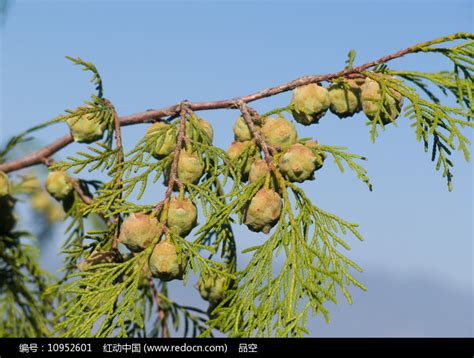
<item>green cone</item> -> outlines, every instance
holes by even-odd
[[[151,215],[140,213],[131,213],[123,222],[120,229],[119,242],[125,245],[131,252],[138,252],[143,250],[149,246],[155,238],[162,236],[163,228],[160,222],[154,217],[149,216]]]
[[[150,149],[150,151],[154,157],[159,159],[164,157],[168,155],[173,152],[176,146],[176,135],[169,124],[162,122],[156,122],[151,125],[148,129],[145,136],[150,137],[156,138],[156,140]]]
[[[395,120],[399,116],[403,103],[403,96],[399,93],[390,89],[390,94],[386,94],[383,106],[384,110],[380,109],[380,112],[379,112],[380,102],[382,95],[379,83],[367,77],[365,82],[361,87],[361,98],[363,111],[370,120],[374,120],[378,111],[384,125],[388,124]]]
[[[100,118],[94,118],[99,114],[95,113],[88,113],[78,117],[73,117],[68,119],[67,122],[69,126],[71,134],[74,140],[75,141],[81,143],[91,143],[102,138],[104,132],[108,124]],[[85,105],[87,106],[80,107],[77,109],[94,108],[90,105]]]
[[[181,256],[181,263],[179,261],[175,245],[168,240],[164,240],[156,245],[149,260],[149,268],[152,276],[160,279],[164,281],[169,281],[175,279],[182,279],[184,274],[187,262],[186,254]]]
[[[280,216],[282,207],[281,198],[276,192],[270,189],[260,189],[251,200],[245,212],[244,218],[244,222],[250,230],[257,232],[264,232],[265,234],[269,233],[270,229],[276,224]]]
[[[279,159],[279,167],[284,176],[292,182],[302,182],[313,177],[313,175],[316,169],[317,158],[312,150],[301,144],[297,143],[288,148]]]
[[[331,103],[327,89],[319,85],[313,83],[304,86],[298,87],[293,91],[293,96],[291,101],[293,118],[298,122],[304,125],[309,125],[318,122],[321,117],[325,115]]]
[[[196,225],[197,221],[197,211],[195,206],[190,199],[179,200],[178,198],[172,197],[169,205],[167,219],[167,226],[171,231],[180,236],[183,237],[187,236]]]
[[[347,87],[342,84],[338,83],[333,84],[329,88],[329,96],[331,103],[330,108],[331,112],[338,116],[339,118],[343,118],[348,117],[353,115],[357,112],[361,110],[361,89],[354,80],[347,80]]]
[[[48,193],[52,196],[58,200],[62,200],[69,196],[72,192],[74,188],[73,187],[73,179],[68,176],[64,171],[53,171],[48,174],[45,184],[45,187]]]
[[[202,175],[204,170],[204,164],[200,160],[196,152],[191,153],[185,150],[181,150],[179,158],[177,171],[177,175],[180,181],[184,184],[194,184],[198,182]]]

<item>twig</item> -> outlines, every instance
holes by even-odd
[[[292,90],[299,86],[326,81],[332,81],[334,78],[360,76],[362,72],[368,69],[406,55],[412,53],[420,52],[428,46],[435,44],[453,40],[470,38],[472,35],[465,33],[458,33],[429,41],[423,42],[380,58],[362,65],[329,74],[304,76],[289,82],[241,97],[210,102],[202,102],[189,104],[189,110],[195,111],[221,109],[234,107],[236,102],[241,102],[248,103],[272,96]],[[41,163],[41,158],[48,157],[55,153],[69,144],[74,140],[70,134],[59,139],[47,146],[37,151],[16,160],[0,164],[0,170],[7,173]],[[151,110],[119,118],[121,126],[125,126],[155,121],[167,116],[175,116],[181,111],[182,103],[177,104],[159,109]]]
[[[117,153],[117,162],[116,169],[115,182],[120,190],[120,193],[117,199],[121,201],[122,195],[122,182],[124,155],[122,142],[120,121],[115,108],[110,101],[106,100],[107,104],[112,108],[114,120],[114,131],[116,143]],[[117,213],[114,218],[115,224],[115,228],[114,235],[112,243],[112,250],[118,250],[118,240],[120,232],[120,215],[121,214]]]
[[[84,191],[81,187],[81,186],[78,180],[73,180],[72,183],[73,188],[78,195],[81,200],[87,205],[89,205],[92,203],[93,199],[86,193]],[[110,220],[106,217],[104,213],[100,212],[97,212],[97,215],[108,225],[110,224]]]
[[[150,275],[148,275],[148,279],[150,288],[152,292],[155,302],[157,305],[158,313],[161,326],[162,336],[164,338],[168,338],[169,336],[169,331],[166,322],[166,312],[163,308],[162,306],[162,302],[157,289]]]
[[[186,117],[190,103],[186,102],[182,102],[180,110],[180,118],[178,128],[177,138],[176,142],[176,146],[173,153],[173,161],[171,166],[167,189],[165,193],[165,198],[159,203],[155,207],[158,214],[159,214],[164,205],[170,200],[173,189],[176,184],[180,189],[183,185],[178,178],[177,171],[178,169],[179,157],[185,141],[185,131]]]
[[[92,202],[92,198],[84,192],[79,183],[80,182],[76,180],[72,180],[72,185],[79,197],[86,205],[90,205]]]
[[[268,145],[262,137],[260,132],[256,128],[250,112],[257,112],[252,109],[248,107],[246,103],[242,101],[238,101],[237,104],[247,125],[258,146],[261,148],[264,154],[265,161],[266,161],[269,168],[272,172],[275,168],[272,155],[270,154],[270,150]]]

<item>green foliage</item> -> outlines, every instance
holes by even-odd
[[[349,169],[355,171],[357,178],[363,181],[367,186],[371,192],[373,187],[368,177],[365,169],[356,162],[355,163],[354,159],[364,160],[368,160],[365,157],[355,154],[345,152],[346,147],[336,146],[330,146],[320,145],[319,148],[321,151],[329,153],[333,158],[342,174],[344,170],[343,162],[345,162]]]
[[[350,69],[354,66],[353,65],[356,55],[356,51],[353,49],[351,49],[348,54],[348,57],[346,61],[345,60],[346,65],[345,69]]]
[[[63,247],[64,265],[61,280],[51,283],[37,264],[33,247],[25,243],[26,233],[10,230],[0,236],[0,281],[0,336],[37,336],[54,334],[61,337],[166,336],[171,330],[192,336],[208,337],[217,330],[234,337],[270,336],[293,337],[306,335],[308,318],[320,315],[329,322],[328,302],[338,303],[337,297],[341,292],[350,305],[352,288],[366,289],[356,276],[362,269],[347,256],[350,239],[363,240],[356,225],[321,209],[308,197],[300,186],[284,177],[279,168],[279,159],[286,149],[265,144],[258,125],[247,147],[235,159],[213,144],[209,130],[184,101],[180,106],[180,112],[161,119],[168,125],[146,134],[126,154],[118,143],[114,125],[116,114],[113,105],[103,97],[103,84],[97,69],[92,63],[68,57],[73,62],[92,72],[97,93],[84,105],[26,131],[12,139],[0,153],[0,164],[16,145],[25,141],[32,132],[58,122],[73,123],[86,115],[107,126],[106,138],[89,145],[84,145],[75,154],[51,164],[49,170],[63,170],[74,176],[86,172],[100,172],[106,179],[102,181],[76,178],[75,192],[61,202],[68,220]],[[346,61],[346,71],[354,71],[351,76],[376,81],[380,90],[375,112],[368,122],[372,141],[390,125],[408,119],[415,130],[416,137],[432,155],[432,159],[452,188],[452,156],[457,149],[469,160],[469,139],[464,130],[472,127],[474,43],[472,34],[457,34],[421,44],[407,52],[442,54],[453,64],[453,70],[433,73],[416,71],[392,70],[383,62],[369,70],[355,71],[355,51],[351,50]],[[162,240],[169,240],[176,248],[178,260],[187,266],[181,282],[190,287],[192,278],[225,276],[227,289],[219,302],[211,302],[207,311],[183,305],[172,298],[166,282],[151,277],[148,266],[154,247]],[[232,227],[244,223],[247,208],[253,197],[261,188],[274,190],[282,200],[282,209],[276,224],[262,242],[241,252],[249,257],[248,265],[237,266],[238,251]],[[133,253],[116,244],[121,223],[131,213],[154,214],[165,228],[144,251]],[[298,142],[311,149],[321,160],[315,180],[324,173],[324,158],[331,156],[341,172],[348,168],[372,191],[372,186],[366,171],[359,163],[365,157],[347,152],[345,147],[319,144],[299,137]],[[188,199],[199,208],[198,226],[185,238],[166,228],[166,221],[171,195]],[[183,150],[195,153],[204,169],[197,183],[181,183],[174,170],[179,166],[179,153]],[[95,264],[79,273],[77,265],[99,249],[116,253],[116,261]],[[291,114],[292,106],[286,105],[260,115],[248,107],[250,120],[240,108],[247,124],[264,122],[268,116]],[[268,173],[252,183],[247,183],[248,165],[262,157],[268,166]],[[154,149],[162,145],[168,135],[176,139],[176,150],[166,155],[154,155]],[[164,184],[162,197],[151,203],[139,203],[150,188],[156,188]],[[391,113],[390,100],[396,93],[404,100],[404,111]],[[457,106],[445,106],[439,94],[453,98]],[[94,218],[101,223],[91,228],[89,218]],[[344,81],[340,78],[327,78],[331,82]],[[458,40],[463,41],[450,47],[444,46]]]
[[[339,286],[349,303],[352,301],[348,288],[351,284],[363,289],[363,285],[348,271],[352,268],[361,271],[359,267],[339,251],[338,246],[348,250],[349,246],[342,240],[342,235],[349,233],[362,240],[354,225],[313,205],[301,189],[294,184],[287,182],[277,170],[276,173],[284,201],[283,210],[275,231],[262,245],[252,247],[244,251],[253,253],[249,263],[243,270],[237,273],[238,286],[230,291],[214,312],[216,317],[209,322],[210,327],[216,327],[232,336],[242,337],[263,336],[301,336],[307,332],[305,327],[308,313],[314,315],[321,314],[329,321],[329,316],[324,304],[328,300],[337,303],[336,293]],[[249,199],[265,184],[265,177],[261,180],[234,192],[234,199],[225,206],[214,222],[208,222],[207,225],[214,225],[223,218],[242,211]],[[279,256],[283,261],[281,268],[275,262]],[[290,200],[289,192],[293,193],[294,201]],[[208,329],[203,335],[209,334],[212,330]]]
[[[424,151],[431,151],[431,160],[436,162],[436,170],[442,170],[442,176],[447,178],[448,190],[452,191],[452,172],[453,162],[451,158],[452,152],[458,150],[462,152],[466,161],[470,161],[469,155],[470,139],[461,132],[466,127],[473,128],[474,124],[471,120],[473,111],[473,103],[472,99],[474,87],[472,76],[474,68],[474,36],[470,34],[461,34],[456,37],[447,37],[439,41],[433,41],[417,48],[416,52],[441,54],[453,63],[453,70],[436,72],[432,73],[415,71],[392,71],[385,65],[378,66],[374,72],[365,71],[364,75],[380,83],[382,94],[380,102],[384,103],[390,89],[400,93],[409,103],[404,110],[405,117],[412,121],[411,127],[415,128],[416,139],[423,143]],[[458,107],[444,106],[439,97],[429,86],[430,83],[440,90],[441,94],[445,96],[451,95],[456,102]],[[375,119],[370,122],[372,142],[378,136],[377,127],[385,128],[378,113]],[[434,47],[433,44],[448,41],[459,38],[468,40],[460,44],[450,47]],[[421,89],[426,98],[422,97],[410,83]],[[389,74],[405,80],[405,81],[381,74]]]
[[[140,295],[138,288],[146,261],[145,259],[151,248],[123,263],[95,265],[83,273],[71,275],[71,278],[78,276],[78,279],[63,285],[62,289],[65,294],[72,294],[71,299],[66,302],[57,310],[62,314],[56,318],[61,321],[56,327],[61,336],[72,337],[89,337],[101,318],[103,319],[96,329],[95,336],[126,336],[128,322],[134,322],[139,328],[144,329],[144,306],[142,300],[146,299],[145,295]],[[62,316],[66,319],[61,320]]]
[[[98,93],[97,96],[100,98],[104,97],[103,96],[103,86],[102,79],[97,69],[93,63],[85,61],[78,57],[79,58],[75,58],[68,56],[66,56],[67,59],[71,61],[75,64],[83,67],[82,70],[85,71],[89,71],[93,73],[92,77],[90,81],[96,86],[96,89]]]
[[[40,337],[50,335],[51,321],[51,309],[50,302],[51,298],[45,295],[47,287],[52,282],[49,274],[42,270],[38,263],[38,250],[27,240],[31,239],[27,232],[17,231],[10,234],[0,236],[0,337]]]

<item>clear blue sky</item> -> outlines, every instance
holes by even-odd
[[[58,115],[66,108],[74,108],[89,97],[93,89],[86,74],[64,59],[65,55],[78,56],[92,62],[100,69],[105,85],[105,94],[123,115],[171,104],[183,99],[194,101],[219,99],[241,95],[284,82],[305,74],[324,73],[341,69],[349,49],[357,49],[357,63],[362,63],[421,41],[460,31],[472,32],[473,10],[471,1],[190,1],[17,1],[11,7],[2,32],[2,59],[0,142],[29,127]],[[301,137],[314,137],[323,143],[348,146],[351,151],[368,157],[367,169],[375,187],[371,194],[351,173],[339,174],[335,165],[328,161],[316,180],[304,185],[311,197],[318,206],[360,224],[360,230],[366,240],[362,243],[351,241],[353,249],[349,255],[365,269],[365,274],[357,276],[370,288],[367,293],[357,295],[353,308],[343,304],[334,310],[333,325],[328,327],[320,320],[310,324],[314,335],[472,335],[473,236],[472,218],[472,163],[466,163],[461,155],[455,154],[454,191],[448,194],[444,181],[416,139],[406,119],[400,119],[398,128],[391,126],[371,145],[363,114],[342,121],[329,114],[318,125],[299,129]],[[231,125],[237,114],[232,111],[217,111],[202,114],[215,126],[215,144],[225,149],[232,139]],[[438,70],[447,64],[433,56],[412,56],[392,63],[393,69]],[[237,232],[239,249],[256,243],[265,238],[238,227]],[[290,93],[259,102],[255,107],[262,111],[289,103]],[[128,148],[141,137],[146,127],[141,125],[125,129],[125,140]],[[41,142],[46,143],[68,130],[63,124],[38,133]],[[153,189],[146,201],[156,201],[158,190]],[[71,153],[80,147],[73,145],[63,153]]]

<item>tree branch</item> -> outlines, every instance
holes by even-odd
[[[73,137],[69,134],[56,140],[52,143],[30,154],[16,160],[0,164],[0,170],[6,173],[18,170],[38,164],[44,163],[44,158],[47,158],[73,142]]]
[[[272,96],[292,90],[299,86],[326,81],[331,81],[337,78],[346,77],[360,76],[362,72],[368,69],[406,55],[412,53],[419,52],[431,45],[458,39],[468,39],[473,37],[468,33],[458,33],[439,38],[431,41],[423,42],[359,66],[328,74],[304,76],[289,82],[241,97],[210,102],[191,103],[187,109],[194,111],[222,109],[234,107],[236,102],[241,102],[248,103]],[[72,136],[69,134],[59,139],[47,146],[33,153],[16,160],[0,164],[0,171],[7,173],[38,164],[42,163],[42,158],[47,158],[63,148],[72,142]],[[167,116],[176,116],[181,110],[181,102],[171,106],[159,109],[151,110],[119,118],[121,126],[125,126],[155,121]]]

